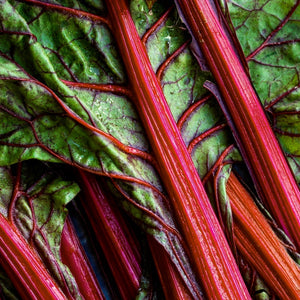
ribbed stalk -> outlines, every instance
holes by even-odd
[[[98,242],[100,245],[116,282],[121,295],[123,299],[134,299],[138,291],[141,274],[141,270],[140,263],[141,259],[137,247],[137,243],[130,232],[122,216],[113,204],[114,200],[106,194],[100,183],[95,175],[79,171],[82,184],[82,189],[84,193],[84,198],[82,198],[82,205],[88,217],[90,223],[93,229]]]
[[[66,299],[66,298],[52,278],[35,252],[20,234],[12,223],[8,221],[1,213],[0,216],[0,262],[2,267],[10,278],[21,297],[25,300],[43,300],[47,299],[51,300]]]
[[[227,183],[227,193],[230,199],[233,215],[235,241],[239,250],[242,255],[255,269],[260,275],[268,286],[282,299],[300,299],[300,271],[299,267],[291,258],[262,214],[255,205],[251,196],[235,176],[232,173]]]
[[[125,0],[111,0],[106,2],[113,31],[121,53],[135,98],[138,111],[142,120],[158,164],[158,170],[167,190],[170,200],[175,211],[190,252],[190,257],[195,269],[205,288],[208,298],[213,299],[249,299],[248,293],[231,252],[195,168],[171,113],[160,85],[154,73],[144,46],[139,37],[133,22]]]
[[[187,24],[205,57],[222,95],[224,102],[222,106],[229,119],[234,135],[244,159],[249,167],[251,173],[260,195],[266,202],[276,220],[300,249],[300,192],[282,151],[266,117],[260,102],[244,69],[224,30],[221,25],[215,10],[212,6],[210,0],[176,0],[178,6],[185,19]]]
[[[62,234],[60,252],[61,252],[62,262],[67,265],[75,279],[79,289],[80,293],[84,299],[95,300],[103,300],[105,299],[99,286],[96,278],[78,238],[71,222],[68,217],[64,226]]]

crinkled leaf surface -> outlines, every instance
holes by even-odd
[[[294,0],[284,1],[245,1],[236,0],[232,1],[224,1],[237,35],[243,49],[249,68],[251,79],[263,105],[270,117],[271,123],[292,168],[298,183],[300,182],[299,170],[300,128],[299,130],[300,90],[300,41],[299,37],[300,25],[300,8],[299,1]]]
[[[133,147],[149,155],[150,151],[137,115],[130,100],[126,95],[126,80],[105,20],[93,16],[81,17],[84,13],[42,3],[37,4],[17,2],[2,2],[3,20],[3,32],[2,37],[4,42],[0,48],[2,61],[0,75],[2,81],[0,98],[2,123],[0,135],[1,153],[0,164],[4,166],[32,158],[54,162],[60,161],[112,178],[112,187],[116,192],[124,208],[149,232],[164,246],[177,266],[188,285],[196,285],[195,280],[182,245],[171,213],[167,206],[163,188],[153,165],[143,159],[143,155],[133,155],[126,147]],[[185,274],[182,265],[186,269],[189,279]],[[52,39],[59,34],[59,39]]]
[[[53,6],[47,3],[29,3],[29,1],[2,1],[2,41],[0,51],[2,63],[0,69],[1,91],[0,97],[2,125],[0,131],[1,156],[0,164],[4,166],[32,158],[52,162],[62,161],[114,179],[112,187],[123,206],[133,217],[165,247],[188,284],[195,279],[187,278],[182,269],[182,264],[192,274],[181,244],[172,228],[176,226],[163,198],[164,191],[157,174],[152,165],[140,157],[131,154],[120,146],[129,146],[147,153],[151,153],[138,116],[126,89],[126,76],[105,19],[99,19],[96,14],[84,16],[84,12],[92,12],[86,4],[72,3]],[[160,78],[162,87],[175,119],[179,120],[189,108],[206,97],[208,92],[203,86],[205,80],[212,80],[211,73],[200,70],[188,46],[189,37],[175,10],[170,10],[170,13],[145,41],[148,53],[154,70],[158,71],[164,62],[170,60],[162,69]],[[223,168],[225,161],[229,164],[238,157],[233,151],[222,157],[222,153],[232,144],[231,135],[222,127],[218,128],[224,121],[220,110],[212,96],[206,101],[193,107],[180,128],[187,146],[203,134],[203,139],[198,141],[191,149],[192,155],[200,176],[204,178],[209,171],[214,172],[219,168],[216,181],[217,194],[212,181],[207,183],[213,203],[221,202],[222,217],[229,231],[231,227],[231,211],[225,194],[225,184],[230,168]],[[131,1],[132,14],[141,36],[154,25],[159,18],[170,7],[168,2],[156,2],[150,10],[144,1]],[[105,11],[98,6],[98,15],[105,15]],[[215,126],[216,130],[210,134],[205,134]],[[78,9],[70,11],[64,7],[69,7]],[[178,50],[185,42],[187,46]]]
[[[78,185],[71,181],[64,180],[51,171],[42,163],[35,161],[27,161],[21,164],[0,168],[1,185],[0,194],[0,210],[2,214],[13,222],[31,246],[35,248],[52,275],[61,287],[65,285],[76,300],[81,298],[77,285],[72,275],[67,267],[61,262],[60,253],[60,244],[61,236],[67,212],[65,205],[73,199],[79,191]]]
[[[210,195],[213,206],[220,205],[222,213],[219,217],[223,220],[230,235],[232,222],[230,206],[226,194],[226,180],[230,173],[230,165],[235,161],[241,161],[238,151],[234,147],[226,155],[222,152],[232,145],[233,140],[227,128],[223,126],[225,120],[216,100],[203,85],[208,80],[213,80],[211,73],[201,70],[190,49],[190,38],[186,28],[182,23],[175,9],[171,10],[168,15],[161,20],[161,16],[172,7],[172,3],[157,1],[150,10],[146,2],[139,0],[132,0],[131,5],[132,15],[139,33],[141,37],[151,32],[145,43],[151,63],[159,78],[165,95],[173,115],[179,126],[184,140],[187,146],[194,144],[190,148],[192,157],[199,174],[202,180],[209,172],[213,173],[219,168],[214,184],[212,177],[208,175],[206,188]],[[156,22],[159,22],[159,26],[155,26]]]
[[[28,1],[1,1],[0,3],[1,38],[0,49],[0,119],[0,165],[5,166],[32,158],[52,162],[64,162],[110,178],[111,187],[123,206],[136,220],[164,246],[179,269],[187,284],[193,282],[195,278],[186,278],[181,267],[182,262],[189,274],[193,273],[174,229],[176,225],[166,204],[163,187],[151,161],[144,159],[151,151],[128,90],[126,76],[106,20],[99,17],[106,15],[101,1],[51,1],[35,3]],[[208,80],[213,81],[211,74],[200,69],[189,48],[189,37],[176,12],[172,10],[156,28],[154,23],[170,8],[170,1],[158,1],[150,5],[140,0],[132,0],[131,5],[132,15],[141,38],[148,30],[152,31],[145,43],[151,62],[161,81],[162,87],[175,119],[180,127],[185,142],[189,149],[200,176],[205,182],[213,204],[220,213],[227,230],[231,232],[231,209],[226,197],[225,185],[233,161],[240,160],[238,152],[232,145],[233,141],[224,124],[224,119],[216,101],[202,85]],[[257,85],[272,78],[270,88],[261,88],[266,95],[264,103],[270,103],[288,89],[294,89],[297,70],[292,59],[289,64],[282,61],[284,52],[277,59],[274,67],[269,61],[274,56],[267,52],[266,63],[257,63],[253,57],[251,63],[259,68],[260,74],[249,66],[252,77],[257,77]],[[273,32],[278,20],[284,18],[284,12],[280,18],[270,8],[270,0],[262,6],[269,7],[268,14],[262,9],[258,9],[249,4],[236,2],[229,3],[237,12],[235,24],[238,34],[252,14],[265,13],[260,24],[270,24],[269,31]],[[286,105],[276,115],[276,129],[286,124],[285,118],[292,116],[297,119],[297,113],[280,113],[287,110],[295,112],[294,100],[298,93],[295,89],[272,107],[272,117],[280,102]],[[253,35],[244,41],[246,45],[251,39],[255,43],[270,33],[253,29]],[[279,45],[266,46],[257,56],[266,51],[297,45],[297,42],[289,43],[284,42]],[[297,166],[298,162],[293,143],[286,141],[287,149],[293,149],[291,161]],[[283,68],[291,78],[279,81],[278,77]],[[10,198],[3,197],[4,209]],[[285,134],[278,135],[287,140],[292,136]],[[143,150],[136,156],[131,149]],[[30,225],[29,217],[24,214],[23,219]],[[255,49],[255,45],[250,47],[246,55]],[[271,77],[266,70],[274,68]],[[264,18],[270,14],[270,21]],[[11,178],[3,176],[7,182]],[[297,33],[291,30],[290,35]],[[285,67],[279,67],[281,62]],[[280,90],[279,95],[274,92]]]

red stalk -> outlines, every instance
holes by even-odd
[[[0,216],[0,262],[2,267],[12,281],[15,287],[22,298],[30,300],[35,299],[41,299],[39,300],[50,299],[57,300],[66,298],[52,278],[35,252],[20,234],[12,223],[7,220],[1,213]]]
[[[103,251],[116,282],[117,282],[120,293],[123,299],[134,299],[137,294],[141,274],[140,263],[140,256],[137,247],[137,242],[133,238],[122,216],[113,204],[113,199],[106,198],[108,197],[103,191],[95,176],[91,174],[80,171],[81,180],[84,187],[85,196],[82,204],[87,214],[95,233],[97,239]]]
[[[231,204],[233,213],[235,241],[240,252],[245,259],[253,266],[268,285],[281,299],[300,299],[300,269],[288,254],[286,250],[283,246],[262,214],[258,209],[254,203],[251,196],[235,176],[232,173],[227,183],[227,191]]]
[[[199,277],[202,281],[209,299],[249,299],[248,293],[226,240],[211,206],[193,163],[180,134],[166,101],[160,85],[152,68],[144,46],[139,37],[131,17],[125,0],[111,0],[106,2],[113,27],[114,34],[119,45],[125,66],[130,77],[130,81],[136,100],[136,104],[153,148],[159,166],[158,170],[168,192],[171,202],[174,207],[189,249],[192,262]]]
[[[176,0],[193,34],[201,49],[216,80],[224,101],[222,105],[230,115],[230,124],[234,129],[234,134],[244,159],[248,165],[253,178],[261,197],[265,200],[276,220],[300,249],[300,192],[282,151],[265,115],[261,104],[241,63],[223,29],[216,13],[209,0]]]
[[[84,299],[104,300],[105,299],[99,286],[97,280],[93,271],[90,265],[76,234],[72,224],[69,217],[66,222],[62,233],[61,246],[60,250],[63,263],[67,265],[72,273],[78,285],[80,292]]]
[[[181,300],[183,299],[188,300],[192,300],[193,298],[178,272],[175,267],[169,256],[161,246],[153,239],[149,236],[148,242],[156,267],[160,280],[166,300]]]

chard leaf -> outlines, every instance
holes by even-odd
[[[270,1],[259,1],[253,2],[236,0],[234,1],[222,1],[223,7],[231,21],[235,29],[238,38],[246,57],[252,82],[268,115],[269,115],[271,124],[286,155],[298,183],[300,182],[299,169],[299,111],[300,79],[299,75],[300,67],[300,42],[298,33],[300,29],[299,21],[300,19],[300,12],[299,1],[293,0],[283,2],[274,0]]]
[[[1,213],[13,223],[31,246],[36,250],[46,266],[59,285],[64,289],[67,289],[72,296],[76,299],[81,299],[77,284],[68,268],[61,262],[60,251],[60,243],[62,231],[67,213],[65,205],[73,199],[79,191],[79,187],[76,183],[64,180],[51,171],[42,163],[35,161],[28,161],[9,167],[0,167],[1,182],[0,199]]]
[[[197,285],[174,221],[172,211],[168,208],[164,189],[154,167],[149,146],[126,84],[127,80],[105,18],[99,18],[96,14],[85,16],[86,6],[78,7],[78,2],[52,6],[43,2],[14,1],[2,3],[3,29],[0,57],[3,62],[0,68],[0,109],[2,124],[0,131],[0,164],[4,166],[31,159],[53,162],[64,162],[110,178],[111,188],[125,210],[166,249],[190,289]],[[234,147],[224,156],[224,152],[233,142],[228,130],[223,126],[224,120],[216,101],[203,86],[207,80],[213,80],[210,73],[199,68],[188,46],[190,38],[175,9],[169,9],[169,2],[155,2],[150,11],[145,1],[131,1],[132,15],[141,36],[148,30],[154,30],[145,42],[154,71],[160,72],[161,84],[175,119],[179,122],[186,112],[186,117],[181,126],[183,137],[188,147],[200,137],[204,137],[189,148],[201,178],[207,177],[207,190],[216,209],[220,207],[220,217],[231,235],[231,210],[227,199],[225,186],[232,162],[240,159]],[[155,23],[167,10],[171,11],[156,29]],[[218,174],[215,180],[210,176],[214,173]],[[71,11],[64,7],[77,9]]]
[[[106,19],[98,16],[105,16],[105,11],[101,2],[87,1],[65,1],[35,2],[25,1],[0,1],[2,33],[0,47],[0,112],[1,116],[0,137],[0,165],[5,166],[31,159],[37,159],[50,162],[64,162],[109,178],[111,189],[125,210],[166,249],[188,286],[197,285],[174,221],[173,215],[167,204],[165,191],[157,174],[151,153],[151,148],[146,138],[127,85],[127,79]],[[175,10],[171,9],[169,1],[158,1],[149,5],[145,1],[135,0],[131,2],[132,15],[140,36],[150,32],[145,44],[153,67],[161,81],[165,95],[201,178],[205,181],[211,200],[231,239],[231,210],[226,194],[226,181],[230,173],[232,163],[241,159],[233,144],[233,140],[225,125],[225,121],[215,99],[204,86],[206,81],[213,81],[211,74],[199,68],[189,46],[190,39]],[[26,205],[26,199],[20,199],[15,207],[19,210],[17,223],[28,238],[32,240],[32,208]],[[56,195],[53,206],[65,204],[56,202],[62,198],[52,190],[60,182],[55,181],[44,190],[47,195]],[[40,212],[38,226],[43,228],[50,206],[44,210],[35,204]],[[5,214],[11,196],[9,191],[3,195],[1,213]],[[35,240],[41,249],[48,249],[42,243],[41,235],[36,235]],[[293,106],[291,98],[298,91],[294,90],[287,97],[289,107]],[[287,124],[283,116],[276,119],[277,126]],[[294,78],[294,67],[288,67],[288,74]],[[12,178],[4,173],[3,182],[8,183]],[[50,244],[54,247],[53,255],[57,254],[54,240]],[[39,195],[39,184],[32,191]],[[273,84],[270,100],[277,85]],[[293,163],[298,165],[293,151]],[[160,17],[169,10],[164,19]],[[158,20],[163,21],[156,27]],[[287,143],[291,149],[293,143]]]
[[[111,179],[111,188],[119,199],[121,204],[148,233],[152,234],[167,251],[191,290],[197,286],[194,276],[166,199],[166,195],[153,165],[149,147],[137,114],[130,100],[130,95],[125,84],[126,78],[104,19],[100,19],[95,15],[82,18],[83,11],[69,11],[61,6],[49,6],[44,2],[34,3],[23,1],[29,3],[15,2],[12,6],[7,2],[3,2],[3,10],[6,14],[3,36],[4,46],[0,48],[3,63],[0,68],[1,90],[0,98],[2,123],[0,135],[1,153],[0,164],[4,166],[31,159],[36,159],[53,162],[61,161],[87,170]],[[7,73],[6,65],[15,72]],[[58,33],[61,38],[52,40]],[[60,20],[59,28],[56,21]]]
[[[190,152],[200,177],[205,180],[206,188],[219,219],[223,224],[228,237],[232,242],[232,221],[231,210],[226,193],[226,184],[233,162],[242,161],[238,151],[232,144],[234,143],[231,134],[226,126],[223,114],[215,98],[207,90],[204,83],[214,80],[210,72],[201,70],[190,48],[190,37],[185,27],[181,22],[177,12],[168,2],[156,2],[151,9],[147,8],[146,2],[139,0],[132,0],[131,5],[131,13],[141,37],[145,43],[151,63],[159,79],[173,116],[181,130],[182,136]]]

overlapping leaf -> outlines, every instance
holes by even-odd
[[[193,275],[176,232],[172,214],[167,206],[163,189],[151,159],[151,149],[147,142],[126,83],[126,76],[106,21],[102,2],[94,1],[56,1],[38,2],[1,0],[0,5],[1,34],[0,53],[0,116],[1,120],[0,135],[0,164],[4,166],[32,158],[52,162],[64,162],[108,177],[112,180],[111,187],[125,209],[150,233],[165,247],[188,284],[194,284],[195,278],[187,278],[179,262],[184,263],[189,274]],[[226,181],[233,161],[240,160],[217,103],[203,86],[207,80],[213,81],[211,73],[200,70],[189,48],[189,37],[176,12],[170,8],[170,1],[156,2],[150,10],[145,1],[135,0],[131,2],[132,14],[140,36],[151,31],[145,42],[152,65],[161,81],[162,88],[201,178],[205,182],[212,201],[230,236],[231,226],[231,209],[226,197]],[[297,176],[298,158],[294,140],[297,136],[297,130],[287,134],[290,129],[289,123],[298,119],[294,100],[297,96],[298,72],[295,62],[298,58],[293,52],[283,62],[284,51],[273,61],[273,56],[286,47],[295,48],[299,44],[294,36],[295,32],[290,29],[285,37],[280,36],[281,30],[275,32],[272,47],[268,45],[251,58],[250,70],[264,103],[268,105],[276,99],[281,100],[272,106],[272,116],[276,116],[276,128],[287,152],[295,166],[294,170]],[[278,18],[283,20],[285,12],[277,18],[273,16],[270,1],[243,9],[244,4],[236,1],[228,6],[238,11],[235,24],[242,37],[247,22],[253,23],[257,13],[268,14],[270,19],[263,17],[261,29],[253,31],[255,35],[245,39],[245,55],[251,54],[278,25]],[[258,41],[257,36],[265,38],[256,45],[249,45],[249,40]],[[286,71],[287,77],[279,78],[282,70]],[[162,19],[161,15],[169,9],[169,13]],[[286,89],[292,92],[281,97]],[[163,21],[158,25],[154,24],[159,20]],[[265,88],[260,82],[266,82]]]
[[[299,141],[300,78],[299,74],[300,68],[300,41],[299,37],[300,23],[300,2],[296,0],[285,1],[284,3],[280,1],[244,1],[236,0],[234,1],[223,1],[223,6],[231,20],[246,57],[248,63],[251,79],[263,105],[270,117],[270,121],[292,168],[298,183],[300,182],[299,171]]]
[[[173,115],[179,126],[184,140],[191,153],[195,165],[201,178],[207,182],[207,190],[214,206],[220,206],[221,212],[219,216],[224,222],[230,237],[231,225],[231,211],[226,194],[226,179],[230,173],[231,165],[234,161],[239,161],[240,157],[236,149],[232,146],[233,140],[225,125],[225,120],[217,102],[204,86],[204,82],[213,80],[211,73],[207,71],[202,71],[189,48],[190,38],[175,9],[172,9],[172,4],[167,2],[156,2],[150,11],[145,1],[135,0],[130,3],[132,15],[139,33],[144,40],[152,66],[160,80],[165,95]],[[216,174],[214,181],[212,179],[214,174]],[[168,11],[167,15],[163,16]]]
[[[185,254],[170,211],[164,198],[162,185],[150,161],[149,147],[144,137],[138,117],[127,95],[126,86],[121,84],[126,82],[118,56],[107,28],[105,19],[100,19],[95,16],[81,17],[82,13],[66,10],[60,6],[49,6],[45,3],[22,3],[16,2],[12,5],[3,1],[2,9],[6,15],[3,22],[3,46],[0,50],[3,62],[0,77],[2,81],[1,110],[3,126],[1,128],[1,164],[6,165],[32,158],[54,162],[60,161],[80,167],[112,179],[112,187],[124,208],[149,232],[164,246],[177,266],[188,285],[197,285]],[[60,35],[59,43],[53,40],[54,35]],[[56,26],[59,19],[61,26]],[[48,29],[41,31],[41,26]],[[94,77],[90,77],[90,71]]]
[[[64,180],[52,172],[44,165],[35,161],[28,161],[17,166],[7,167],[0,167],[0,174],[1,181],[0,192],[0,212],[12,221],[31,246],[35,248],[55,279],[61,287],[66,287],[74,298],[79,299],[81,298],[76,282],[69,270],[61,261],[60,252],[60,240],[67,212],[65,205],[74,198],[79,191],[78,185],[73,182]]]

